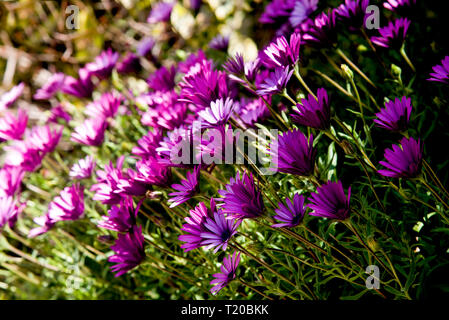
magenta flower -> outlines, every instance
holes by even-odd
[[[212,294],[216,294],[230,283],[236,276],[236,270],[240,261],[240,253],[234,252],[232,256],[230,254],[226,257],[225,257],[223,261],[223,265],[220,267],[221,273],[217,273],[213,275],[214,279],[209,283],[214,286],[210,290]]]
[[[104,118],[102,119],[110,118],[114,118],[117,113],[120,106],[123,100],[123,96],[115,92],[107,92],[102,95],[99,99],[92,102],[87,105],[84,113],[92,118],[97,119]]]
[[[115,277],[120,276],[127,272],[136,267],[145,259],[144,240],[141,227],[133,226],[129,232],[125,234],[119,234],[115,244],[111,248],[115,253],[115,255],[109,257],[108,260],[110,262],[117,263],[109,269],[116,273]]]
[[[91,177],[93,170],[95,167],[95,162],[91,156],[86,156],[85,158],[81,159],[75,164],[72,167],[69,174],[72,179],[86,179],[90,177]]]
[[[150,158],[146,159],[143,159],[137,162],[136,165],[137,176],[134,179],[149,185],[154,185],[162,187],[166,187],[169,186],[171,179],[171,169],[165,165],[160,163],[156,158]]]
[[[305,199],[302,195],[294,194],[293,201],[287,198],[284,205],[283,203],[278,203],[279,208],[275,210],[276,214],[274,218],[282,223],[273,224],[272,227],[278,228],[285,227],[292,228],[300,224],[304,217],[305,211],[304,203]]]
[[[21,167],[15,166],[5,166],[0,169],[0,198],[11,196],[14,196],[18,192],[20,192],[21,183],[23,179],[25,173]]]
[[[341,181],[335,182],[328,181],[328,182],[317,189],[317,193],[312,193],[309,199],[311,203],[307,206],[313,210],[310,215],[332,219],[343,220],[349,218],[350,208],[351,186],[348,190],[348,196],[345,195]]]
[[[117,204],[121,201],[122,195],[121,196],[122,190],[118,187],[119,183],[123,180],[127,181],[128,177],[122,173],[122,169],[124,160],[124,156],[120,156],[117,160],[115,168],[111,160],[109,164],[104,166],[104,170],[96,170],[96,174],[98,182],[97,184],[92,185],[90,191],[96,192],[92,199],[100,202],[104,204]]]
[[[204,225],[204,226],[207,231],[200,233],[200,237],[204,239],[201,243],[201,246],[206,246],[207,249],[215,247],[214,252],[215,254],[220,248],[224,251],[227,249],[228,242],[237,231],[237,229],[240,224],[242,220],[238,220],[231,218],[226,218],[222,210],[218,210],[214,212],[213,218],[207,216]]]
[[[171,208],[179,205],[191,199],[199,190],[199,185],[198,181],[200,173],[200,166],[196,166],[192,172],[187,172],[186,176],[186,180],[181,180],[181,184],[173,184],[171,187],[177,191],[169,194],[172,198],[168,200]]]
[[[91,118],[84,121],[84,123],[74,129],[74,131],[71,136],[71,140],[83,144],[93,146],[98,146],[102,144],[104,139],[104,134],[106,129],[108,125],[104,119],[100,118]]]
[[[3,109],[9,108],[22,94],[25,86],[26,85],[22,82],[12,88],[8,91],[4,93],[0,96],[0,111],[5,110]]]
[[[433,81],[445,83],[449,83],[449,56],[447,56],[441,61],[441,65],[437,65],[433,67],[433,73],[430,73],[430,78],[426,80],[431,81]]]
[[[245,68],[245,64],[242,53],[237,52],[234,57],[229,57],[227,61],[223,64],[223,69],[229,73],[239,76],[243,75],[244,73]]]
[[[402,16],[406,13],[416,5],[416,0],[387,0],[387,1],[383,3],[384,8],[385,8],[391,11],[396,12]]]
[[[16,116],[10,112],[6,112],[2,118],[0,118],[0,139],[9,140],[20,140],[26,128],[28,120],[28,117],[25,111],[21,109],[19,109]]]
[[[391,131],[398,132],[406,131],[408,126],[412,109],[411,99],[404,96],[400,99],[396,97],[394,101],[385,102],[385,109],[383,109],[378,113],[375,114],[378,119],[372,120],[380,127]]]
[[[216,208],[213,198],[211,198],[210,203],[210,208],[209,210],[203,202],[199,203],[195,208],[189,211],[189,216],[185,218],[186,223],[180,228],[188,234],[183,234],[178,237],[179,241],[187,242],[181,245],[185,252],[201,247],[204,239],[201,237],[201,233],[208,231],[204,225],[208,217],[213,219]]]
[[[59,221],[72,220],[77,220],[83,215],[84,211],[84,187],[77,183],[69,187],[64,188],[61,192],[59,196],[55,197],[49,205],[48,210],[48,216],[51,221],[55,222]]]
[[[108,49],[103,51],[97,56],[93,62],[86,64],[84,68],[91,74],[96,76],[100,79],[105,79],[109,77],[119,58],[119,53],[115,52],[109,47]]]
[[[40,226],[35,228],[34,228],[29,232],[28,236],[29,238],[33,238],[47,232],[54,226],[55,222],[56,221],[51,220],[48,214],[48,213],[44,215],[33,219],[34,222]]]
[[[296,28],[300,26],[302,22],[303,22],[317,9],[317,5],[319,0],[298,0],[300,1],[295,1],[295,5],[291,14],[289,18],[289,21],[293,28]]]
[[[155,44],[155,40],[153,38],[149,37],[145,38],[143,38],[138,44],[136,50],[137,54],[141,57],[152,56],[151,53],[152,50]]]
[[[161,105],[153,109],[149,109],[142,115],[141,119],[141,123],[147,126],[169,130],[172,130],[182,125],[187,115],[187,106],[182,103],[177,103],[173,105]]]
[[[98,227],[108,229],[113,231],[122,232],[128,232],[136,223],[136,218],[138,210],[134,208],[132,197],[125,197],[121,199],[120,206],[112,206],[108,212],[109,216],[102,216],[102,221],[99,222]]]
[[[326,90],[323,88],[319,88],[317,91],[317,96],[318,100],[310,94],[309,94],[307,99],[302,99],[296,106],[298,110],[294,110],[294,112],[291,116],[294,122],[298,123],[298,124],[318,129],[325,130],[329,128],[330,124],[330,108],[328,96]]]
[[[271,73],[259,87],[256,93],[261,96],[270,94],[274,94],[282,92],[286,88],[287,84],[291,77],[293,73],[293,69],[290,71],[288,66],[284,68],[280,67],[275,69],[275,71]]]
[[[270,67],[284,67],[293,66],[299,61],[300,47],[300,42],[301,38],[298,33],[292,33],[290,36],[290,41],[287,41],[284,36],[279,37],[267,47],[265,49],[263,54],[262,59],[265,64]]]
[[[226,185],[226,190],[219,190],[218,192],[223,198],[223,212],[231,215],[230,216],[237,219],[242,218],[256,218],[262,215],[264,211],[264,204],[262,195],[255,183],[252,174],[248,175],[245,171],[241,177],[239,173],[237,173],[235,178],[230,178],[230,183]]]
[[[172,91],[175,86],[175,78],[177,70],[173,65],[170,69],[163,67],[160,68],[151,75],[147,80],[149,87],[155,91]]]
[[[193,138],[194,134],[192,129],[188,129],[184,127],[180,127],[168,132],[166,137],[164,137],[160,144],[156,149],[159,158],[159,162],[169,166],[175,167],[190,168],[192,163],[191,157],[191,153],[194,152],[193,147],[194,143]],[[184,154],[185,150],[188,150],[188,154]]]
[[[139,72],[142,68],[139,57],[135,54],[131,52],[128,52],[123,58],[120,62],[117,63],[117,67],[116,68],[118,73],[123,74],[127,74],[135,72]]]
[[[337,39],[337,30],[336,25],[337,19],[336,10],[328,10],[328,12],[323,12],[317,16],[314,20],[308,20],[301,25],[301,29],[302,41],[307,45],[317,48],[317,49],[328,48],[332,46],[336,43]]]
[[[295,1],[289,0],[273,0],[267,4],[263,13],[259,19],[259,22],[266,24],[276,24],[285,22],[287,20],[295,6]]]
[[[61,126],[56,126],[46,125],[44,126],[37,126],[33,127],[27,136],[27,139],[34,148],[43,152],[44,154],[52,152],[56,147],[59,142],[62,135],[63,127]]]
[[[235,105],[233,100],[229,98],[225,99],[219,99],[210,103],[210,107],[198,112],[198,116],[203,120],[206,121],[206,124],[201,126],[204,128],[217,127],[223,127],[228,121],[230,117],[233,112]]]
[[[131,153],[144,159],[146,158],[153,157],[157,156],[156,148],[158,148],[159,144],[162,140],[162,130],[158,129],[154,129],[153,131],[150,131],[144,136],[137,141],[138,145],[133,147]]]
[[[371,40],[373,43],[381,47],[397,49],[401,48],[405,40],[408,29],[411,23],[411,21],[406,18],[400,18],[389,22],[388,26],[379,29],[380,37],[372,37]]]
[[[227,52],[229,44],[229,38],[228,36],[218,35],[212,39],[208,44],[209,48],[219,51]]]
[[[86,68],[81,68],[78,72],[79,78],[77,79],[70,76],[65,76],[64,83],[61,88],[61,91],[67,94],[80,98],[90,98],[92,94],[94,87],[91,78],[91,74]]]
[[[170,20],[171,13],[174,5],[174,2],[160,2],[155,4],[150,13],[150,14],[147,19],[147,23],[153,24],[159,22],[165,22]]]
[[[51,109],[51,114],[47,120],[48,122],[53,123],[58,123],[58,119],[62,119],[63,120],[67,123],[70,122],[71,118],[70,114],[65,111],[63,106],[60,104]]]
[[[35,171],[41,164],[44,154],[43,152],[39,150],[32,146],[29,140],[23,141],[16,141],[10,146],[5,146],[3,150],[7,151],[5,159],[5,165],[21,167],[23,171],[31,172]]]
[[[246,128],[247,127],[254,127],[256,123],[263,121],[271,116],[270,112],[262,98],[257,98],[245,102],[241,101],[239,105],[235,110],[237,114],[233,116],[234,120],[242,127]],[[271,98],[266,99],[270,104]],[[244,105],[241,104],[244,103]]]
[[[0,231],[7,222],[12,229],[17,220],[19,215],[22,211],[25,205],[23,204],[18,204],[16,199],[10,196],[6,197],[0,197]]]
[[[358,29],[365,26],[366,9],[369,5],[369,0],[345,0],[345,3],[340,5],[336,10],[336,14],[338,19],[342,20],[344,23],[349,25],[351,29]]]
[[[294,129],[278,136],[278,138],[271,143],[270,150],[275,170],[279,172],[288,173],[303,176],[309,176],[313,174],[316,155],[316,150],[313,146],[313,135],[311,135],[309,139],[298,129]]]
[[[416,140],[412,138],[408,139],[404,137],[400,142],[400,145],[392,145],[392,149],[386,149],[384,155],[386,161],[380,161],[379,163],[390,170],[378,170],[379,174],[387,177],[400,178],[416,178],[421,173],[422,163],[422,157],[423,147],[421,144],[420,139]]]
[[[37,90],[33,97],[34,99],[39,100],[46,100],[52,98],[62,87],[64,83],[65,75],[66,74],[62,73],[58,72],[58,73],[53,74],[41,88]]]

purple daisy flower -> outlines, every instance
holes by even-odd
[[[170,187],[178,191],[168,194],[173,197],[167,201],[172,204],[170,204],[170,208],[175,207],[187,201],[193,197],[199,190],[199,185],[198,181],[200,173],[200,166],[196,166],[192,172],[187,172],[186,176],[186,180],[181,180],[181,184],[174,184]]]
[[[155,157],[157,155],[156,148],[158,148],[160,143],[162,140],[162,130],[158,129],[154,129],[153,131],[150,131],[144,136],[137,141],[137,146],[133,147],[131,153],[143,159],[151,157]]]
[[[49,219],[55,222],[59,221],[72,220],[76,220],[80,218],[84,212],[84,187],[77,183],[69,187],[64,188],[61,192],[59,196],[55,197],[49,205],[48,211],[48,215]]]
[[[229,214],[235,219],[244,218],[256,218],[262,215],[264,211],[264,204],[262,195],[255,183],[252,174],[249,175],[244,171],[242,178],[238,172],[235,178],[230,178],[230,183],[226,185],[226,190],[219,190],[218,192],[223,198],[223,209],[224,213]]]
[[[94,85],[91,79],[91,73],[84,68],[80,68],[78,72],[79,78],[77,79],[66,75],[64,79],[64,83],[61,88],[61,91],[67,94],[80,98],[90,98],[94,89]]]
[[[309,94],[307,99],[302,99],[301,102],[296,105],[297,109],[291,115],[292,119],[298,124],[318,129],[325,130],[330,127],[330,106],[328,96],[326,90],[323,88],[319,88],[317,91],[317,95],[318,101],[313,95]]]
[[[108,261],[116,264],[109,268],[116,273],[115,277],[120,276],[134,268],[138,266],[145,258],[144,242],[144,238],[142,232],[142,228],[137,226],[133,226],[129,232],[125,234],[119,234],[114,246],[111,246],[111,250],[115,251],[115,255],[109,257]]]
[[[259,22],[266,24],[274,24],[283,23],[290,15],[295,6],[295,0],[273,0],[267,4],[263,13],[259,19]]]
[[[26,204],[18,204],[16,199],[10,196],[6,197],[0,197],[0,231],[7,222],[9,226],[12,229],[17,220],[19,215],[22,211],[25,205]]]
[[[345,3],[340,5],[336,10],[336,15],[338,19],[343,21],[344,23],[349,25],[351,29],[358,29],[365,26],[366,9],[369,5],[369,0],[345,0]]]
[[[33,238],[47,232],[54,226],[55,222],[56,221],[51,220],[48,214],[48,213],[44,215],[33,219],[34,222],[40,226],[30,230],[28,236],[29,238]]]
[[[136,223],[136,218],[138,210],[134,208],[132,197],[128,196],[121,199],[120,206],[112,206],[108,212],[109,216],[102,216],[102,221],[99,222],[98,227],[108,229],[113,231],[122,232],[128,232]]]
[[[86,120],[79,126],[77,126],[71,136],[71,140],[83,144],[93,146],[98,146],[102,144],[104,139],[104,134],[106,129],[108,125],[106,121],[102,118],[91,118]]]
[[[161,187],[166,187],[170,185],[171,177],[172,177],[170,168],[164,164],[162,164],[155,158],[149,158],[147,159],[143,159],[137,162],[136,165],[137,176],[134,179],[149,185],[155,185]]]
[[[4,93],[0,96],[0,111],[5,110],[3,109],[9,108],[22,94],[25,86],[26,85],[22,82],[12,88],[8,91]]]
[[[104,118],[102,119],[110,118],[114,118],[117,113],[120,106],[123,100],[123,96],[115,92],[107,92],[102,95],[99,99],[92,102],[87,105],[84,113],[92,118],[97,119]]]
[[[100,79],[105,79],[109,77],[119,58],[119,53],[115,52],[109,47],[108,49],[103,51],[97,56],[93,62],[86,64],[84,68],[91,74],[96,76]]]
[[[371,40],[373,43],[381,47],[397,49],[401,48],[405,40],[408,29],[411,23],[411,21],[406,18],[400,18],[389,22],[388,26],[379,29],[380,37],[372,37]]]
[[[34,126],[31,130],[27,135],[27,139],[34,148],[43,152],[44,154],[52,152],[56,147],[59,142],[62,135],[63,127],[61,126],[56,126],[46,125],[44,126]]]
[[[309,213],[310,215],[332,219],[343,220],[347,219],[349,217],[350,207],[351,187],[348,188],[348,196],[345,195],[341,181],[335,182],[328,181],[328,182],[317,189],[317,193],[312,193],[309,199],[312,203],[307,206],[314,211]]]
[[[0,118],[0,139],[9,140],[20,140],[22,137],[27,125],[28,117],[25,111],[21,109],[17,110],[17,115],[15,115],[11,112],[6,112],[2,118]]]
[[[327,48],[331,47],[337,40],[337,32],[336,23],[337,19],[336,14],[336,10],[328,10],[328,12],[323,12],[317,16],[314,20],[308,20],[301,25],[301,33],[303,42],[307,45],[314,47],[318,49]]]
[[[168,132],[166,137],[164,137],[160,144],[156,149],[160,162],[168,166],[188,168],[191,167],[191,153],[194,152],[193,144],[194,144],[193,138],[194,134],[192,129],[189,129],[184,127],[180,127]],[[184,150],[188,150],[189,154],[183,154]]]
[[[182,125],[187,115],[187,106],[183,103],[177,103],[173,105],[160,105],[153,109],[149,109],[144,113],[142,115],[141,119],[141,123],[147,126],[155,128],[159,128],[168,130],[172,130]]]
[[[276,215],[273,217],[282,223],[273,224],[272,226],[277,228],[286,227],[291,228],[295,227],[301,223],[304,217],[305,212],[306,208],[304,207],[304,203],[305,199],[302,195],[294,194],[293,201],[287,198],[284,205],[283,203],[278,203],[279,208],[275,210]]]
[[[255,127],[255,123],[263,121],[271,116],[270,112],[262,98],[257,98],[249,101],[249,102],[245,101],[241,101],[235,111],[237,115],[233,116],[234,120],[242,127],[245,128],[249,127],[251,128]],[[268,103],[270,103],[271,99],[267,98]]]
[[[16,166],[21,167],[21,169],[28,172],[32,172],[36,170],[41,164],[44,154],[44,153],[32,146],[29,140],[25,140],[23,141],[15,141],[12,145],[3,147],[5,151],[7,151],[4,163],[9,166]]]
[[[274,170],[280,172],[293,174],[301,176],[309,176],[313,174],[314,166],[316,155],[316,150],[313,146],[313,135],[308,139],[298,128],[284,133],[271,143],[270,147],[270,151],[275,168]]]
[[[96,174],[98,182],[97,184],[92,185],[90,191],[96,192],[92,199],[96,201],[99,201],[104,204],[118,204],[121,200],[122,197],[120,187],[119,189],[118,184],[123,180],[127,180],[127,177],[123,174],[122,169],[124,160],[124,156],[120,156],[117,160],[116,168],[112,162],[104,166],[104,170],[96,170]]]
[[[383,3],[384,8],[397,13],[402,16],[406,15],[416,4],[416,0],[387,0],[387,1]]]
[[[204,239],[200,236],[202,232],[208,232],[204,225],[207,218],[213,218],[214,214],[216,210],[215,201],[211,197],[210,204],[210,210],[202,201],[193,209],[189,211],[189,216],[184,218],[186,222],[180,229],[184,231],[188,234],[183,234],[178,237],[179,241],[187,242],[181,245],[185,252],[201,247],[201,245]]]
[[[245,68],[245,64],[242,53],[237,52],[234,57],[229,57],[227,61],[223,64],[223,69],[229,73],[239,76],[243,75],[244,73]]]
[[[240,253],[234,252],[232,256],[230,254],[226,257],[225,257],[223,261],[223,265],[220,267],[221,273],[213,274],[214,279],[209,283],[214,286],[210,290],[212,294],[216,294],[231,282],[236,276],[236,270],[240,261]]]
[[[408,124],[412,110],[411,99],[404,96],[400,99],[396,97],[394,101],[390,101],[385,103],[385,109],[383,109],[378,113],[375,114],[378,119],[374,119],[374,122],[380,127],[391,131],[398,132],[402,132],[407,130]]]
[[[147,23],[152,24],[159,22],[166,22],[170,20],[171,13],[174,5],[176,3],[172,2],[160,2],[155,4],[150,13],[150,14],[147,19]]]
[[[300,47],[300,42],[301,38],[299,33],[292,33],[290,36],[290,41],[287,41],[284,36],[279,37],[273,42],[265,48],[264,53],[262,56],[262,61],[269,67],[286,67],[295,65],[299,61]]]
[[[136,50],[138,56],[143,57],[152,56],[151,52],[156,42],[153,38],[149,37],[145,38],[143,38],[138,44]]]
[[[126,54],[121,61],[117,63],[117,67],[116,68],[118,73],[123,74],[136,73],[140,71],[141,70],[141,66],[139,57],[135,54],[131,52],[127,52]]]
[[[58,73],[53,74],[41,88],[37,90],[33,97],[34,99],[39,100],[46,100],[52,98],[62,87],[64,83],[65,75],[66,74],[62,73],[58,72]]]
[[[229,38],[228,36],[218,35],[212,39],[208,44],[209,48],[219,51],[227,52],[229,45]]]
[[[204,239],[201,243],[201,246],[206,246],[207,249],[215,247],[214,252],[215,254],[220,248],[224,251],[227,249],[228,242],[237,231],[237,229],[240,224],[242,220],[238,220],[230,218],[226,218],[222,210],[218,210],[214,212],[213,218],[207,216],[203,226],[208,230],[205,232],[201,232],[200,237]]]
[[[58,123],[58,119],[62,119],[63,120],[67,123],[70,122],[71,118],[70,114],[65,111],[64,107],[60,104],[51,109],[51,114],[48,118],[47,121],[51,123]]]
[[[91,156],[86,156],[85,158],[81,159],[75,164],[72,167],[69,174],[72,179],[85,179],[90,178],[95,167],[95,162]]]
[[[23,179],[25,173],[21,167],[11,166],[5,166],[0,169],[0,198],[11,196],[14,196],[18,192],[20,192],[21,183]]]
[[[317,5],[319,0],[300,0],[295,2],[295,5],[290,15],[289,20],[289,21],[293,28],[296,28],[300,26],[302,22],[306,20],[317,8]]]
[[[286,87],[288,82],[293,74],[293,69],[290,71],[288,66],[284,68],[280,67],[275,69],[275,71],[271,73],[259,87],[256,93],[261,96],[270,94],[274,94],[282,92]]]
[[[378,170],[379,174],[387,177],[400,178],[415,178],[420,174],[422,166],[422,155],[423,147],[420,142],[420,139],[416,140],[412,138],[408,139],[404,137],[400,142],[400,145],[392,145],[392,149],[386,149],[384,155],[386,161],[379,161],[380,164],[389,169],[390,170]]]
[[[171,68],[167,68],[163,67],[160,68],[151,75],[147,80],[149,87],[155,91],[160,91],[164,92],[168,91],[172,91],[175,86],[175,78],[177,70],[173,65]]]
[[[433,73],[429,73],[431,78],[427,79],[429,81],[433,81],[445,83],[449,83],[449,56],[447,56],[441,61],[441,65],[437,65],[433,67]]]
[[[219,99],[210,103],[210,107],[198,112],[198,116],[203,120],[206,121],[206,124],[202,125],[203,128],[220,127],[224,126],[228,121],[232,113],[235,106],[234,102],[231,98],[226,98],[226,100],[222,99]]]

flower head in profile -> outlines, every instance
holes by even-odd
[[[380,36],[371,38],[371,41],[375,44],[381,47],[397,49],[401,48],[405,40],[407,33],[409,27],[412,22],[406,18],[399,18],[389,22],[388,26],[379,29]]]
[[[99,99],[92,102],[87,105],[85,110],[85,114],[95,119],[99,119],[114,118],[117,113],[120,106],[123,100],[123,96],[115,92],[107,92],[102,95]]]
[[[154,157],[157,155],[156,148],[158,148],[159,144],[162,140],[162,130],[158,129],[154,129],[153,131],[147,131],[149,132],[137,141],[137,145],[133,147],[131,153],[141,158],[145,158]]]
[[[255,127],[255,124],[269,118],[271,114],[264,101],[262,98],[256,98],[245,102],[241,101],[236,109],[236,115],[233,116],[233,118],[241,127],[245,128],[250,127],[250,128]],[[270,103],[271,98],[267,97],[265,99]]]
[[[227,97],[225,101],[224,99],[219,99],[210,103],[210,107],[198,112],[199,117],[207,123],[203,125],[204,128],[217,127],[221,127],[225,125],[228,121],[234,109],[235,105],[233,100]]]
[[[112,161],[104,166],[104,170],[96,170],[96,174],[98,182],[91,187],[90,191],[96,192],[95,193],[92,199],[100,202],[104,204],[116,204],[120,203],[122,197],[119,186],[119,183],[123,180],[128,181],[127,177],[122,171],[122,169],[125,157],[120,155],[116,162],[116,168],[112,162]]]
[[[48,214],[49,213],[45,214],[45,215],[34,218],[33,221],[40,226],[32,229],[31,229],[28,235],[29,238],[33,238],[49,231],[55,225],[55,221],[51,220]]]
[[[127,74],[131,73],[138,72],[142,69],[140,62],[139,56],[131,52],[127,52],[126,54],[121,61],[118,62],[116,68],[118,73],[123,74]]]
[[[173,90],[175,86],[175,78],[177,70],[174,65],[170,68],[161,67],[157,70],[151,75],[147,78],[147,82],[150,88],[156,91],[160,91],[164,92]]]
[[[25,205],[26,204],[19,204],[15,198],[11,196],[6,197],[0,197],[0,232],[4,225],[8,223],[9,227],[12,228],[15,224],[17,220],[19,215],[22,211]]]
[[[165,22],[170,20],[171,13],[174,5],[174,2],[159,2],[154,5],[154,6],[151,11],[150,14],[147,19],[147,23],[151,24],[159,22]]]
[[[387,169],[378,170],[379,174],[387,177],[400,178],[416,178],[421,173],[422,163],[422,155],[423,147],[419,139],[417,140],[413,139],[412,137],[408,139],[404,137],[400,142],[400,145],[392,145],[392,149],[386,149],[384,155],[386,161],[379,161],[380,164],[387,168]]]
[[[262,215],[264,211],[264,204],[262,195],[255,183],[252,174],[248,175],[246,172],[241,176],[238,172],[235,178],[231,178],[229,184],[227,184],[225,190],[219,190],[218,192],[223,198],[223,205],[222,207],[224,212],[232,217],[237,219],[242,218],[256,218]]]
[[[262,60],[267,66],[272,67],[284,67],[293,66],[299,61],[300,47],[300,34],[295,32],[291,34],[289,41],[283,36],[279,37],[269,45],[265,48],[264,53],[262,56]]]
[[[345,3],[341,4],[336,10],[336,14],[338,19],[342,20],[344,23],[349,25],[351,29],[358,29],[365,26],[366,9],[369,5],[369,0],[345,0]]]
[[[64,82],[61,88],[61,92],[80,98],[90,98],[94,89],[94,85],[91,79],[91,73],[85,68],[81,68],[78,72],[78,78],[71,77],[66,75],[64,79]]]
[[[52,152],[56,147],[61,139],[63,128],[62,126],[44,125],[46,126],[34,126],[28,133],[26,138],[34,148],[43,152],[44,154]]]
[[[167,187],[170,185],[171,177],[172,177],[170,168],[164,164],[160,163],[157,158],[149,158],[140,160],[136,163],[136,167],[137,175],[134,179],[149,185],[154,185],[162,187]]]
[[[219,51],[227,52],[229,44],[229,38],[228,36],[218,35],[212,39],[209,43],[209,48]]]
[[[134,268],[138,266],[145,258],[144,239],[141,227],[133,226],[129,232],[125,234],[119,234],[115,244],[110,248],[116,253],[108,258],[108,262],[116,263],[109,268],[114,272],[116,272],[115,277],[120,276]]]
[[[39,100],[46,100],[52,98],[62,87],[64,83],[65,75],[64,73],[59,72],[54,74],[53,74],[41,88],[37,90],[33,97],[34,99]]]
[[[330,106],[328,96],[326,90],[323,88],[319,88],[317,91],[317,100],[313,95],[309,94],[307,99],[302,99],[301,102],[296,105],[297,108],[291,116],[294,122],[298,123],[298,124],[318,129],[325,130],[329,128],[330,124]]]
[[[36,170],[41,164],[43,158],[45,154],[41,151],[37,149],[31,144],[29,140],[23,140],[19,141],[15,141],[12,145],[3,147],[6,152],[7,150],[4,163],[9,166],[18,166],[23,170],[27,172],[32,172]]]
[[[96,76],[100,79],[104,79],[108,78],[111,74],[119,58],[119,53],[115,52],[110,48],[103,51],[96,57],[94,61],[86,64],[84,68],[91,74]]]
[[[337,40],[337,26],[336,28],[337,19],[336,10],[331,10],[329,9],[327,13],[323,12],[317,16],[314,20],[307,20],[302,24],[300,28],[302,37],[301,39],[306,45],[314,47],[318,49],[327,48],[331,47]]]
[[[169,194],[172,198],[168,200],[171,208],[179,205],[191,199],[199,190],[199,184],[200,166],[196,166],[192,172],[187,172],[185,180],[181,180],[181,184],[173,184],[171,187],[177,191]]]
[[[408,126],[412,109],[411,99],[404,96],[400,99],[396,97],[394,101],[385,102],[385,108],[376,114],[377,119],[372,120],[380,127],[391,131],[398,132],[406,131]]]
[[[71,136],[71,140],[83,144],[93,146],[98,146],[102,144],[104,139],[104,134],[106,129],[108,125],[104,119],[100,118],[91,118],[86,120],[80,125],[75,128]]]
[[[271,94],[276,94],[282,92],[286,88],[287,84],[290,79],[292,75],[294,70],[290,70],[288,66],[284,68],[280,67],[276,68],[274,72],[272,72],[258,88],[257,93],[261,96]]]
[[[295,5],[295,1],[287,0],[273,0],[268,3],[264,11],[258,21],[264,24],[280,24],[286,21],[290,15]]]
[[[289,19],[289,21],[293,28],[296,28],[300,26],[302,22],[303,22],[317,9],[317,5],[319,0],[298,0],[300,1],[295,1],[295,5],[292,12],[291,13]]]
[[[25,173],[21,167],[17,166],[10,166],[6,165],[0,169],[0,198],[11,196],[13,196],[20,191],[21,184]]]
[[[214,286],[210,290],[212,294],[216,294],[230,283],[236,276],[236,272],[238,265],[240,261],[240,253],[234,252],[233,255],[229,254],[223,261],[223,265],[220,267],[221,273],[217,273],[213,275],[214,279],[209,283]]]
[[[0,139],[9,140],[20,140],[26,128],[28,122],[28,118],[27,114],[24,110],[20,109],[17,111],[17,115],[15,115],[11,112],[6,112],[3,117],[0,118]]]
[[[114,205],[108,212],[108,216],[102,216],[102,220],[99,222],[98,227],[108,229],[113,231],[122,232],[128,232],[136,223],[136,218],[138,210],[134,208],[132,197],[128,196],[122,198],[119,206]]]
[[[304,202],[305,200],[303,196],[298,194],[294,194],[293,201],[287,198],[285,204],[281,203],[278,204],[279,208],[275,210],[276,216],[275,214],[274,219],[278,220],[280,223],[275,224],[271,226],[276,228],[285,227],[292,228],[300,224],[304,217],[305,211]]]
[[[384,8],[397,13],[402,16],[407,16],[413,8],[414,8],[416,4],[416,0],[385,0],[387,1],[383,3]]]
[[[85,179],[90,178],[95,167],[95,162],[91,156],[86,156],[85,158],[81,159],[75,164],[72,167],[69,174],[72,179]]]
[[[152,56],[151,52],[156,42],[153,38],[149,37],[148,37],[141,39],[136,48],[136,52],[138,56],[142,57],[146,57],[148,56],[152,57]]]
[[[308,214],[315,216],[339,220],[344,220],[349,217],[350,207],[351,187],[348,188],[348,196],[345,195],[341,181],[335,182],[328,181],[328,182],[317,189],[317,193],[312,193],[309,199],[311,203],[307,206],[313,211]]]
[[[83,215],[84,211],[84,187],[77,183],[69,187],[64,188],[59,195],[53,199],[48,208],[48,216],[53,222],[69,220],[77,220]]]
[[[284,133],[271,143],[270,147],[270,151],[275,170],[280,172],[293,174],[301,176],[309,176],[313,174],[316,155],[316,150],[313,146],[313,136],[311,135],[309,139],[298,129],[294,129]]]
[[[51,112],[50,116],[48,117],[47,122],[54,123],[58,123],[58,119],[61,119],[65,121],[66,123],[70,122],[71,118],[70,114],[68,113],[67,112],[61,104],[58,104],[58,105],[52,108],[50,112]]]
[[[433,67],[433,73],[430,73],[430,78],[426,80],[431,81],[446,83],[446,84],[449,83],[449,56],[447,56],[441,61],[441,65],[437,65]]]
[[[5,110],[3,109],[9,108],[22,94],[25,86],[26,85],[22,82],[12,88],[8,91],[4,93],[0,96],[0,111]]]

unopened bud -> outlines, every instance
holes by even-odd
[[[344,75],[349,79],[347,80],[352,80],[354,76],[353,72],[346,64],[342,64],[341,66],[342,72],[343,70],[343,75]]]
[[[372,251],[375,252],[379,251],[380,247],[378,243],[374,238],[373,236],[369,236],[367,239],[367,244]]]
[[[402,69],[398,66],[394,64],[392,64],[391,67],[391,71],[394,77],[399,78],[401,77]]]

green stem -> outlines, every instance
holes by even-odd
[[[405,51],[405,45],[403,45],[400,50],[400,53],[401,55],[412,70],[412,71],[416,73],[416,69],[411,61],[407,55]]]
[[[336,51],[339,56],[344,60],[363,78],[372,86],[377,89],[377,88],[373,82],[354,64],[344,53],[341,49],[337,48]]]
[[[312,95],[316,100],[317,98],[317,97],[313,92],[308,86],[305,82],[301,75],[300,74],[299,70],[299,66],[297,63],[294,68],[294,73],[296,77],[304,88],[305,88],[308,93]]]

